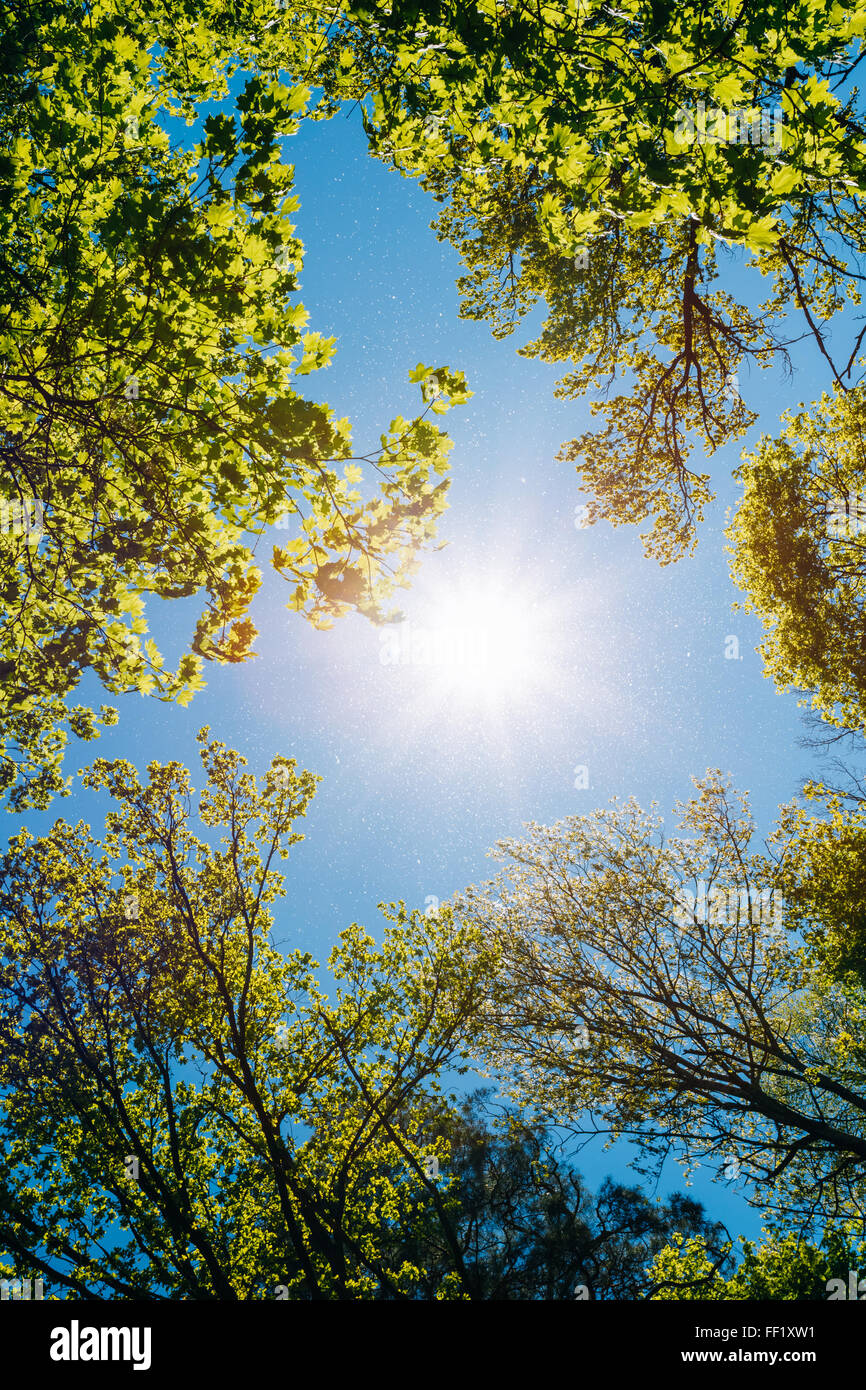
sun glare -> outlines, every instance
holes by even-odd
[[[500,583],[489,581],[480,585],[465,583],[444,596],[431,595],[419,608],[424,618],[390,626],[382,655],[383,664],[401,664],[424,669],[424,683],[432,696],[467,704],[516,703],[526,698],[542,677],[551,656],[550,642],[541,606]]]

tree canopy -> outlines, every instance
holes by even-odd
[[[352,103],[375,156],[423,185],[439,208],[435,228],[462,256],[461,311],[506,338],[542,302],[545,319],[522,355],[565,365],[557,395],[589,403],[598,424],[561,446],[590,496],[587,521],[642,525],[645,551],[664,565],[692,551],[713,488],[692,455],[738,441],[755,420],[745,376],[782,365],[801,336],[821,355],[830,388],[742,456],[743,499],[729,528],[734,579],[763,623],[766,672],[840,731],[866,728],[864,329],[854,314],[862,299],[866,141],[855,78],[866,36],[866,4],[627,1],[341,0],[321,10],[296,0],[49,0],[0,6],[0,792],[11,810],[45,806],[69,787],[62,765],[68,733],[91,741],[118,711],[73,702],[82,682],[186,704],[202,686],[206,665],[250,660],[264,535],[279,530],[268,561],[289,585],[288,607],[320,628],[354,611],[382,623],[447,506],[450,442],[435,422],[471,394],[458,367],[420,362],[407,372],[415,401],[369,444],[298,384],[334,357],[298,298],[304,257],[286,137]],[[197,797],[186,767],[152,762],[145,782],[126,760],[96,760],[82,785],[114,802],[101,841],[84,822],[14,835],[0,866],[0,1266],[69,1298],[228,1300],[819,1298],[863,1252],[866,1089],[866,796],[809,783],[810,805],[784,805],[769,845],[757,851],[749,805],[717,770],[700,779],[674,839],[634,799],[499,843],[500,877],[427,916],[389,903],[381,943],[353,922],[331,951],[324,980],[310,954],[274,940],[283,874],[317,779],[280,754],[260,781],[205,728],[199,735],[205,784]],[[770,1220],[766,1241],[735,1258],[727,1232],[682,1192],[663,1202],[611,1179],[589,1192],[562,1135],[634,1140],[641,1174],[657,1176],[668,1155],[739,1185]],[[195,600],[187,646],[171,665],[150,635],[156,598]],[[501,1091],[458,1102],[445,1083],[480,1061]]]
[[[420,1274],[409,1262],[385,1259],[393,1230],[411,1228],[428,1206],[447,1226],[444,1193],[425,1165],[447,1157],[447,1145],[430,1134],[445,1105],[438,1076],[449,1067],[460,1071],[472,1035],[481,975],[490,967],[475,930],[438,918],[392,910],[381,948],[357,925],[347,929],[331,953],[332,997],[317,984],[308,952],[278,950],[270,935],[282,881],[277,865],[301,836],[295,826],[313,794],[315,778],[278,757],[259,786],[239,757],[201,732],[205,784],[197,799],[197,819],[219,847],[197,838],[189,773],[177,764],[151,764],[144,786],[129,763],[96,761],[86,781],[114,799],[101,846],[86,827],[58,821],[43,839],[16,835],[0,867],[0,1066],[3,1136],[0,1166],[0,1243],[20,1275],[25,1265],[56,1291],[79,1297],[228,1299],[409,1297]],[[460,1291],[460,1260],[457,1246],[437,1297]]]
[[[329,992],[316,981],[312,957],[299,950],[281,952],[272,935],[284,892],[278,865],[296,842],[316,779],[279,756],[259,784],[239,757],[200,732],[205,785],[195,800],[188,773],[177,764],[151,764],[144,785],[129,762],[97,760],[87,783],[114,800],[101,845],[85,825],[60,822],[41,840],[19,833],[0,864],[0,1127],[0,1255],[16,1278],[42,1277],[51,1297],[132,1300],[634,1298],[647,1288],[646,1266],[676,1232],[720,1251],[725,1233],[682,1193],[655,1204],[636,1189],[607,1181],[594,1198],[541,1124],[505,1111],[493,1120],[480,1095],[459,1106],[443,1089],[443,1073],[465,1073],[492,959],[476,928],[459,924],[446,908],[431,918],[391,905],[381,946],[354,923],[331,952]]]
[[[308,110],[309,87],[260,73],[236,78],[228,109],[205,113],[204,102],[226,96],[239,31],[202,28],[199,5],[130,7],[108,0],[74,6],[52,2],[13,10],[4,36],[0,174],[0,444],[2,467],[0,787],[10,793],[9,806],[44,805],[64,784],[60,765],[67,730],[91,738],[100,720],[94,710],[65,704],[84,672],[93,671],[109,692],[138,691],[185,703],[202,684],[203,661],[246,660],[256,634],[248,609],[262,579],[254,551],[267,526],[280,522],[288,532],[273,549],[272,564],[292,585],[289,605],[320,626],[353,609],[379,620],[393,586],[405,583],[445,504],[448,443],[431,419],[468,395],[462,374],[418,364],[409,377],[422,388],[419,414],[393,418],[375,448],[357,454],[348,422],[298,392],[295,380],[327,365],[335,343],[303,328],[308,317],[296,294],[304,252],[293,225],[292,167],[281,156],[281,143]],[[201,596],[205,602],[186,653],[172,672],[148,634],[145,599]],[[176,135],[196,125],[185,145]]]
[[[782,822],[774,855],[756,853],[749,807],[714,772],[698,783],[698,795],[681,810],[687,837],[664,839],[658,814],[643,812],[634,800],[548,827],[531,826],[526,838],[501,841],[495,853],[506,864],[495,881],[456,900],[459,919],[480,929],[499,955],[500,972],[486,999],[484,1055],[510,1094],[580,1134],[602,1133],[638,1143],[637,1170],[656,1173],[670,1154],[689,1171],[702,1164],[788,1226],[794,1221],[807,1231],[818,1221],[864,1217],[862,1173],[866,1154],[866,1074],[861,1043],[866,998],[861,987],[839,984],[802,945],[781,893],[785,846],[795,840],[795,827]]]
[[[550,1131],[535,1118],[496,1104],[489,1091],[478,1091],[442,1122],[449,1147],[450,1207],[472,1297],[485,1300],[633,1300],[647,1297],[653,1286],[648,1266],[672,1240],[700,1240],[721,1268],[728,1268],[726,1228],[707,1219],[701,1204],[678,1192],[665,1201],[650,1201],[641,1189],[605,1178],[596,1194],[590,1192]],[[429,1221],[419,1223],[407,1237],[402,1256],[425,1273],[418,1293],[433,1298],[454,1261],[440,1226]]]
[[[733,1273],[725,1277],[715,1252],[709,1251],[704,1238],[678,1236],[654,1259],[649,1275],[657,1282],[651,1297],[658,1301],[700,1300],[823,1301],[841,1296],[849,1297],[852,1270],[857,1282],[865,1251],[863,1241],[843,1229],[826,1232],[819,1245],[801,1241],[793,1234],[770,1237],[760,1244],[750,1241],[742,1241],[742,1259]]]
[[[710,453],[742,436],[754,419],[740,370],[787,361],[791,306],[825,357],[834,382],[851,380],[863,334],[838,355],[826,323],[860,298],[865,146],[854,77],[866,31],[866,8],[809,0],[784,8],[775,3],[666,4],[655,0],[559,0],[540,8],[518,0],[349,0],[324,12],[318,74],[330,96],[362,100],[373,151],[422,184],[443,207],[435,226],[459,250],[467,271],[459,282],[464,315],[489,320],[496,335],[508,334],[540,299],[547,305],[547,322],[524,354],[572,364],[557,393],[572,400],[600,391],[592,406],[604,423],[563,445],[561,458],[576,462],[589,498],[588,522],[651,524],[644,536],[647,551],[665,563],[689,551],[711,492],[709,476],[689,465],[695,443]],[[738,254],[753,268],[754,302],[743,303],[719,280]]]
[[[729,529],[734,579],[747,596],[741,606],[760,615],[766,634],[761,648],[766,670],[781,689],[795,688],[807,692],[812,706],[832,725],[863,730],[866,725],[866,468],[864,429],[866,406],[862,386],[854,390],[824,393],[814,406],[783,414],[784,429],[778,437],[763,436],[754,450],[746,454],[738,472],[745,491]]]

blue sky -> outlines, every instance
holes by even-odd
[[[511,341],[495,342],[486,325],[458,319],[457,257],[428,227],[436,208],[420,187],[371,160],[357,114],[305,126],[288,143],[301,204],[296,221],[307,252],[300,297],[310,312],[310,327],[339,340],[335,363],[308,379],[310,393],[353,421],[358,452],[369,450],[394,414],[414,415],[421,397],[406,375],[419,361],[464,369],[475,397],[441,419],[453,440],[451,504],[440,531],[448,547],[426,556],[414,588],[399,598],[410,624],[434,626],[444,609],[471,612],[476,598],[499,605],[507,629],[531,630],[530,650],[511,697],[490,704],[461,689],[444,689],[429,667],[383,665],[380,632],[358,617],[321,633],[284,608],[289,588],[266,568],[272,539],[262,542],[263,590],[254,606],[258,657],[243,667],[209,668],[207,689],[185,710],[131,695],[120,700],[121,722],[96,744],[71,749],[69,771],[92,755],[128,757],[138,765],[175,758],[198,770],[195,732],[203,723],[260,769],[282,752],[323,778],[287,872],[287,893],[274,935],[324,960],[340,929],[355,920],[378,932],[380,899],[419,907],[493,875],[487,849],[531,820],[546,822],[592,810],[614,796],[656,802],[673,827],[672,804],[691,793],[690,777],[717,765],[749,792],[762,834],[814,764],[796,742],[804,733],[795,695],[779,696],[761,671],[758,622],[733,612],[723,527],[738,490],[730,477],[738,452],[725,450],[709,465],[720,497],[709,512],[695,557],[663,569],[645,558],[634,527],[577,529],[574,510],[583,499],[574,467],[554,460],[561,443],[584,430],[591,420],[587,404],[553,399],[557,369],[515,354],[542,321],[539,311]],[[779,410],[819,395],[827,375],[817,356],[804,348],[793,384],[776,371],[741,378],[741,387],[761,416],[748,438],[776,428]],[[733,1190],[698,1175],[691,1190],[734,1232],[758,1233],[761,1218]],[[151,612],[154,636],[170,654],[189,640],[194,605],[185,600]],[[607,1171],[633,1182],[624,1145],[609,1153],[595,1143],[580,1156],[579,1167],[594,1186]],[[36,830],[56,815],[100,824],[104,806],[95,795],[79,791],[46,815],[21,818]],[[742,660],[724,659],[726,637],[738,637]],[[669,1167],[660,1192],[682,1185],[678,1168]],[[577,766],[587,767],[589,787],[574,787]],[[732,260],[730,285],[746,282]]]

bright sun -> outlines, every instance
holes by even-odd
[[[389,628],[387,639],[383,636],[382,664],[408,665],[423,672],[423,682],[431,696],[467,704],[515,703],[524,700],[541,679],[551,655],[546,616],[539,605],[494,580],[457,586],[445,596],[430,594],[417,618]]]

